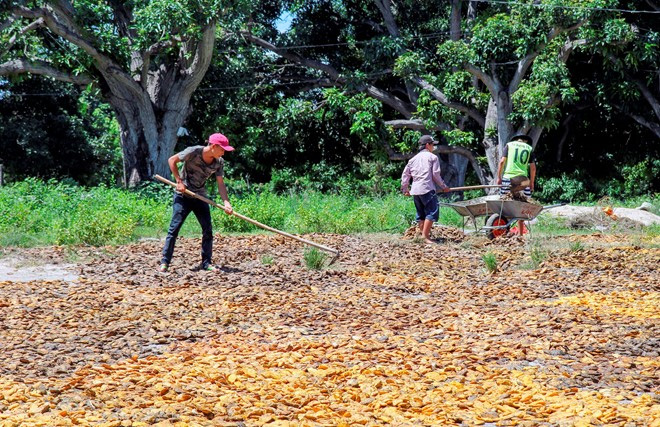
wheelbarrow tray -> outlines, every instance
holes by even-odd
[[[475,217],[487,215],[488,213],[492,213],[495,211],[490,210],[488,206],[488,201],[495,201],[499,200],[499,196],[495,195],[490,195],[468,200],[449,203],[442,202],[439,204],[451,207],[462,216],[474,218]]]
[[[544,206],[531,203],[514,200],[488,200],[486,203],[489,212],[497,213],[504,217],[509,221],[516,220],[530,220],[535,218],[544,208]]]

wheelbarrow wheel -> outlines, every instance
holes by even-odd
[[[499,214],[495,213],[488,218],[486,222],[486,227],[494,227],[505,226],[508,222],[507,218]],[[508,228],[492,228],[487,230],[486,236],[491,240],[497,237],[504,235],[508,232]]]

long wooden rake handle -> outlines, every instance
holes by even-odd
[[[477,185],[473,186],[453,187],[450,188],[450,191],[459,191],[477,189],[496,188],[500,188],[504,186],[502,185]]]
[[[261,228],[301,242],[333,254],[334,256],[330,264],[339,256],[339,251],[337,250],[285,232],[261,223],[237,212],[233,211],[232,215],[233,215],[254,225]],[[187,189],[186,188],[185,193],[190,196],[203,201],[217,208],[224,210],[224,207],[205,197],[199,195]],[[153,177],[164,183],[176,188],[176,183],[173,182],[157,174]]]

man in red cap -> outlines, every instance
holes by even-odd
[[[213,239],[212,224],[209,205],[201,200],[185,195],[186,189],[207,198],[205,184],[210,175],[215,174],[219,192],[224,202],[224,209],[227,214],[231,215],[233,211],[227,195],[227,191],[224,181],[224,160],[222,156],[228,151],[234,150],[225,136],[219,133],[210,135],[206,146],[191,146],[169,158],[168,163],[177,184],[173,205],[173,215],[162,252],[160,267],[161,272],[167,272],[173,255],[177,235],[190,212],[194,213],[202,228],[201,270],[217,271],[217,267],[212,264],[212,249]],[[178,163],[184,162],[180,174],[178,168]]]

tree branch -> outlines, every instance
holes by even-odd
[[[518,60],[517,68],[509,84],[509,93],[514,93],[518,88],[529,68],[535,59],[545,47],[545,46],[562,32],[559,28],[552,28],[550,32],[549,32],[545,41],[536,46],[534,50],[519,61]]]
[[[10,16],[10,17],[5,20],[4,22],[0,23],[0,32],[3,31],[11,26],[15,20],[14,18]]]
[[[195,54],[191,64],[186,70],[187,77],[184,82],[185,90],[191,94],[194,90],[201,82],[211,62],[215,41],[216,21],[212,21],[204,27],[201,38],[198,42],[195,50]]]
[[[390,94],[372,85],[364,85],[360,90],[365,92],[372,97],[391,107],[400,113],[406,118],[411,118],[415,108],[410,104],[393,95]]]
[[[660,138],[660,124],[650,121],[643,117],[639,115],[633,113],[629,111],[629,110],[618,104],[612,104],[615,108],[631,118],[641,125],[652,131],[656,136],[656,137]]]
[[[127,6],[127,2],[120,0],[110,0],[109,2],[113,9],[113,15],[116,26],[120,35],[129,39],[129,43],[132,43],[136,36],[137,35],[135,29],[130,26],[133,19],[132,11]]]
[[[72,83],[81,86],[86,86],[93,81],[91,77],[84,75],[75,75],[61,71],[56,69],[46,62],[31,62],[20,59],[16,59],[0,64],[0,75],[12,75],[29,73],[47,76],[60,81]]]
[[[109,79],[113,77],[122,82],[124,86],[130,89],[138,97],[142,96],[140,87],[137,84],[118,64],[95,48],[90,41],[83,37],[71,17],[71,13],[72,7],[68,1],[61,0],[53,5],[53,9],[40,8],[32,10],[22,6],[15,6],[10,10],[14,15],[34,19],[43,18],[45,25],[55,34],[79,47],[92,57],[96,63],[96,68]],[[57,16],[53,15],[58,11],[60,12]]]
[[[560,34],[572,31],[584,25],[588,21],[584,20],[575,24],[575,25],[564,28],[552,28],[548,34],[545,41],[541,42],[533,51],[518,62],[517,69],[509,85],[509,93],[514,93],[518,88],[529,68],[534,61],[545,47]],[[567,55],[570,55],[570,51],[578,44],[570,47],[570,50]]]
[[[569,57],[577,46],[583,45],[589,42],[585,39],[579,39],[577,40],[571,40],[567,41],[561,49],[558,57],[561,62],[565,63],[568,61]]]
[[[464,113],[476,121],[481,127],[485,126],[485,119],[481,113],[476,109],[461,103],[450,101],[443,92],[422,78],[414,77],[412,80],[422,88],[428,91],[439,101],[446,106]]]
[[[395,38],[400,38],[400,32],[392,11],[392,5],[390,0],[374,0],[374,2],[380,11],[389,34]],[[417,100],[417,95],[412,84],[406,80],[405,84],[406,88],[406,94],[410,102],[411,103],[415,104]],[[398,54],[402,54],[407,49],[402,49]]]
[[[407,129],[423,131],[436,130],[436,128],[428,129],[423,120],[417,119],[411,119],[409,120],[395,120],[385,121],[384,124],[392,127],[398,129]]]
[[[658,100],[644,83],[640,80],[635,78],[631,78],[651,107],[657,119],[660,121],[660,103]]]
[[[497,99],[497,95],[500,90],[500,86],[497,81],[490,76],[484,72],[479,68],[472,64],[465,64],[464,67],[465,70],[480,80],[487,88],[491,94],[492,99]]]
[[[278,47],[267,41],[255,36],[248,32],[240,33],[249,41],[261,47],[271,51],[288,60],[302,65],[306,67],[321,71],[329,76],[334,84],[345,84],[346,81],[335,68],[328,64],[306,58],[299,55]],[[389,106],[408,118],[410,118],[415,110],[414,106],[389,93],[369,84],[364,84],[357,88],[359,91],[363,92]]]
[[[476,157],[473,152],[466,148],[457,146],[442,145],[438,145],[436,150],[434,150],[434,154],[458,154],[467,158],[475,171],[481,184],[487,184],[488,182],[484,175],[482,170],[476,159]],[[418,153],[397,153],[386,141],[382,140],[381,143],[386,151],[390,160],[399,161],[405,161],[415,156]]]
[[[391,9],[391,4],[390,0],[373,0],[379,10],[383,18],[389,34],[394,37],[400,37],[400,33]]]
[[[39,18],[28,25],[24,27],[16,34],[11,37],[8,42],[3,51],[8,52],[13,46],[15,44],[18,37],[38,27],[43,26],[44,22],[43,18]]]
[[[340,76],[339,72],[333,67],[327,64],[325,64],[319,61],[308,59],[284,49],[282,49],[274,45],[267,41],[255,36],[248,32],[244,31],[241,34],[249,41],[263,48],[271,51],[292,62],[298,63],[309,68],[312,68],[323,72],[336,81],[344,83],[344,81]]]

